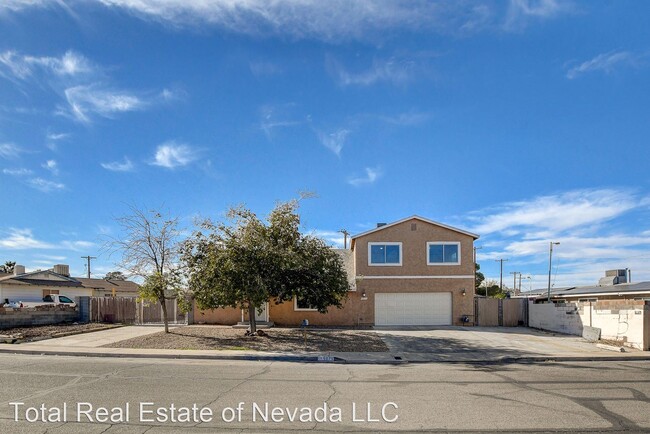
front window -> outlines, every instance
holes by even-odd
[[[303,298],[299,297],[295,297],[294,300],[294,310],[297,311],[317,311],[317,308],[311,305]]]
[[[401,243],[390,243],[387,242],[383,243],[369,243],[369,265],[401,265]]]
[[[428,265],[456,265],[460,264],[460,243],[454,242],[427,242]]]

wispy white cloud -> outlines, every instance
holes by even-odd
[[[569,1],[547,0],[510,0],[505,22],[504,26],[506,30],[519,30],[525,27],[532,20],[543,20],[553,18],[573,11],[573,4]]]
[[[370,35],[378,37],[390,30],[401,30],[414,31],[421,30],[447,32],[450,28],[475,27],[484,19],[488,5],[479,8],[460,2],[445,3],[414,0],[407,1],[385,0],[360,0],[352,2],[344,0],[291,0],[283,1],[245,0],[234,2],[230,0],[218,0],[195,2],[180,0],[101,0],[106,6],[124,9],[144,19],[154,20],[180,26],[214,25],[234,32],[256,35],[282,35],[297,39],[309,38],[330,41],[366,38]]]
[[[340,86],[368,86],[382,82],[387,82],[396,85],[404,85],[411,81],[414,77],[416,66],[415,60],[409,59],[399,59],[393,58],[386,60],[375,59],[369,68],[361,71],[353,72],[345,68],[341,63],[329,56],[327,59],[327,68]]]
[[[334,132],[328,133],[318,132],[318,136],[321,144],[331,151],[339,157],[344,146],[347,137],[350,133],[350,131],[346,129],[340,129]]]
[[[17,158],[20,154],[25,152],[25,149],[19,146],[12,143],[0,143],[0,157],[7,159],[12,159]]]
[[[69,133],[48,133],[46,136],[47,140],[56,141],[63,140],[71,136],[70,135]]]
[[[310,234],[326,241],[330,245],[339,248],[343,248],[344,241],[344,237],[342,233],[337,231],[319,230],[313,230]]]
[[[135,167],[131,160],[127,157],[124,157],[123,161],[117,161],[102,163],[99,164],[106,169],[112,171],[122,172],[126,172],[133,171]]]
[[[638,228],[638,234],[621,228],[628,226],[619,224],[634,213],[647,208],[646,198],[626,189],[601,189],[597,190],[577,190],[508,203],[484,209],[470,215],[469,220],[476,225],[470,230],[481,234],[484,250],[479,250],[478,259],[488,270],[495,259],[509,258],[508,267],[532,276],[536,286],[546,285],[550,241],[561,242],[554,248],[553,259],[553,281],[556,286],[595,284],[607,269],[633,267],[639,270],[639,276],[650,280],[650,272],[646,272],[641,260],[644,256],[650,259],[650,231],[643,227]]]
[[[423,124],[432,119],[433,115],[428,112],[421,112],[411,111],[392,115],[380,115],[379,119],[387,123],[399,126],[413,126]]]
[[[70,77],[82,74],[89,73],[94,71],[94,67],[89,60],[82,55],[73,51],[68,51],[60,57],[23,55],[15,51],[10,50],[0,53],[0,64],[3,68],[0,71],[5,76],[9,75],[22,80],[29,78],[38,70],[52,73],[58,76],[66,76]]]
[[[8,249],[51,249],[55,247],[54,244],[39,240],[33,235],[33,231],[31,229],[23,228],[10,228],[7,230],[3,231],[3,235],[0,239],[0,247]]]
[[[356,187],[363,185],[369,184],[373,184],[375,182],[383,175],[383,171],[378,167],[373,168],[367,167],[365,169],[365,176],[359,177],[352,177],[348,179],[348,183]]]
[[[56,176],[59,174],[59,170],[57,162],[54,160],[47,160],[46,162],[41,165],[41,167],[42,167],[49,171],[54,175]]]
[[[97,247],[95,243],[83,240],[63,240],[54,242],[41,240],[35,236],[32,229],[28,228],[19,228],[11,227],[0,231],[0,248],[12,250],[28,250],[32,249],[43,250],[64,250],[83,251]],[[38,254],[39,257],[56,261],[66,260],[66,256],[57,255],[53,256]]]
[[[50,192],[65,189],[65,184],[57,182],[48,180],[38,177],[29,180],[27,184],[34,188],[43,192]]]
[[[23,168],[19,168],[9,169],[5,168],[2,172],[7,175],[16,176],[27,176],[33,174],[33,171],[29,169]]]
[[[273,130],[277,128],[283,128],[296,126],[304,123],[306,120],[300,120],[296,115],[292,113],[295,104],[289,103],[288,104],[278,105],[263,105],[260,109],[260,128],[265,134],[270,141],[272,137]]]
[[[186,166],[199,158],[199,154],[197,150],[188,145],[176,143],[175,141],[168,141],[158,146],[155,153],[153,161],[150,164],[171,169],[178,167]]]
[[[142,110],[148,106],[148,103],[139,97],[129,92],[100,87],[97,85],[82,85],[69,88],[65,90],[65,96],[68,104],[68,108],[63,108],[59,110],[60,114],[68,115],[78,121],[85,123],[91,122],[93,115],[97,115],[107,118],[112,118],[115,114],[134,111]]]
[[[610,74],[617,68],[628,66],[636,66],[641,57],[640,55],[625,51],[616,51],[607,53],[600,54],[593,58],[583,62],[578,65],[574,66],[567,71],[566,77],[569,79],[574,79],[586,73],[598,71],[604,72],[606,74]]]
[[[637,206],[637,201],[632,193],[624,190],[606,189],[599,190],[578,190],[552,195],[542,196],[529,200],[507,203],[494,208],[484,210],[471,214],[470,219],[477,223],[472,230],[477,233],[484,234],[501,231],[508,229],[520,231],[524,228],[538,231],[560,231],[589,224],[596,224],[616,217]]]

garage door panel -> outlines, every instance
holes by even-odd
[[[375,325],[451,325],[452,315],[452,299],[450,291],[440,293],[375,293]]]

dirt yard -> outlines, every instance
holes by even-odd
[[[281,328],[264,329],[267,336],[246,337],[245,330],[219,326],[188,326],[171,329],[169,335],[162,332],[117,342],[106,346],[113,348],[172,349],[201,350],[246,350],[292,352],[311,351],[354,352],[384,352],[389,350],[378,335],[362,331],[344,330],[330,330],[312,329],[307,331],[306,345],[303,337],[303,333],[301,329]]]
[[[81,324],[73,323],[71,324],[63,324],[23,327],[18,327],[6,329],[0,329],[0,336],[10,336],[22,340],[29,340],[39,338],[53,337],[62,333],[67,333],[86,332],[99,329],[104,329],[110,325],[99,323],[93,323]]]

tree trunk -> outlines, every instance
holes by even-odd
[[[161,301],[160,300],[163,314],[163,319],[165,331],[165,333],[169,333],[168,320],[168,315],[167,310],[166,301],[164,298]]]
[[[253,336],[257,331],[255,314],[256,316],[256,309],[249,301],[248,305],[249,319],[250,331]]]

